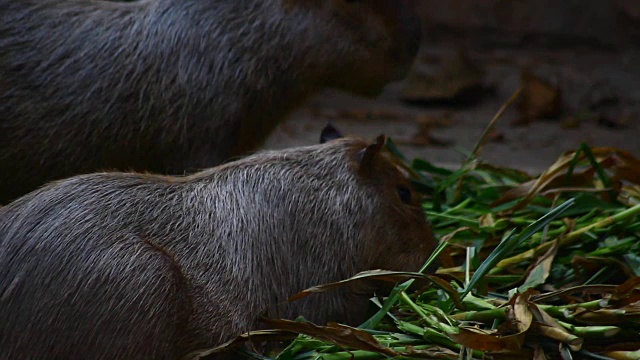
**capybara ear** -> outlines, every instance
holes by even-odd
[[[376,140],[376,142],[359,151],[357,156],[361,171],[367,171],[373,168],[374,159],[378,156],[386,142],[387,138],[385,135],[380,135]]]
[[[335,140],[343,137],[343,136],[340,131],[335,128],[331,123],[327,123],[327,124],[323,130],[322,130],[320,138],[320,143],[323,144],[329,141]]]

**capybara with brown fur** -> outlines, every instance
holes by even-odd
[[[410,182],[383,150],[381,141],[371,144],[359,139],[347,137],[312,146],[260,153],[191,175],[179,177],[132,173],[94,173],[48,184],[0,209],[0,359],[178,359],[193,350],[212,347],[258,326],[258,315],[291,319],[301,315],[319,324],[332,320],[356,325],[365,319],[368,298],[376,291],[371,284],[351,286],[288,303],[285,299],[310,286],[341,280],[368,269],[417,271],[436,246],[421,206],[420,196],[411,189]]]
[[[95,0],[0,0],[0,203],[5,203],[49,181],[83,173],[108,170],[141,171],[179,175],[214,166],[257,147],[287,114],[309,96],[326,87],[339,88],[365,95],[376,95],[385,84],[405,73],[419,46],[420,25],[411,10],[411,0],[140,0],[131,2]]]

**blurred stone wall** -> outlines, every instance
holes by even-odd
[[[571,46],[583,46],[606,49],[621,49],[640,48],[640,0],[417,0],[419,12],[423,19],[427,41],[435,42],[440,41],[452,42],[456,45],[477,47],[527,47],[564,48]]]

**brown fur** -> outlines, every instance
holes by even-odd
[[[417,194],[410,192],[409,200],[398,192],[411,186],[406,178],[376,145],[367,147],[366,141],[347,137],[320,145],[269,152],[264,152],[186,177],[161,176],[132,173],[101,173],[78,176],[51,184],[25,196],[0,209],[0,359],[177,359],[191,350],[211,347],[258,326],[257,318],[264,310],[267,316],[290,319],[302,315],[315,322],[339,321],[354,325],[364,320],[366,304],[375,289],[369,284],[317,295],[288,304],[284,300],[309,286],[341,280],[369,268],[417,271],[436,246]]]
[[[139,0],[129,3],[92,0],[0,0],[0,203],[4,203],[49,181],[88,172],[117,169],[177,174],[209,167],[256,148],[284,116],[310,95],[326,87],[335,87],[366,95],[375,95],[390,81],[406,70],[417,50],[420,29],[406,0],[371,0],[350,2],[346,0]]]

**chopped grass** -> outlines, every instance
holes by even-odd
[[[356,277],[397,277],[399,283],[388,297],[371,299],[379,310],[357,329],[341,325],[317,326],[304,321],[269,321],[274,328],[300,334],[285,348],[269,357],[247,352],[249,358],[287,360],[316,359],[401,359],[418,358],[441,359],[640,359],[640,160],[619,149],[582,146],[575,151],[564,154],[541,175],[532,177],[520,171],[486,164],[472,157],[457,170],[442,169],[420,158],[409,163],[390,141],[388,148],[411,174],[417,187],[428,194],[423,207],[441,244],[419,273],[367,272]],[[410,287],[419,276],[435,285],[411,292]],[[437,256],[441,266],[435,274],[421,274]],[[328,291],[339,284],[315,287],[312,291]]]
[[[441,359],[523,359],[527,358],[598,359],[640,359],[640,162],[624,151],[607,148],[589,148],[585,145],[576,151],[565,154],[539,177],[531,177],[517,170],[501,168],[473,160],[466,163],[457,171],[442,169],[423,160],[415,160],[411,166],[403,163],[429,195],[423,206],[441,243],[421,272],[437,257],[442,267],[434,274],[375,272],[361,273],[357,277],[396,277],[401,281],[387,298],[372,298],[380,310],[357,329],[341,325],[316,326],[301,319],[297,322],[280,320],[268,323],[275,328],[299,334],[286,348],[269,357],[247,352],[247,358],[287,360],[314,359],[401,359],[418,358]],[[422,276],[434,285],[414,292],[409,292],[413,279]],[[311,291],[329,291],[339,283],[317,287]],[[389,149],[397,151],[391,142]]]

